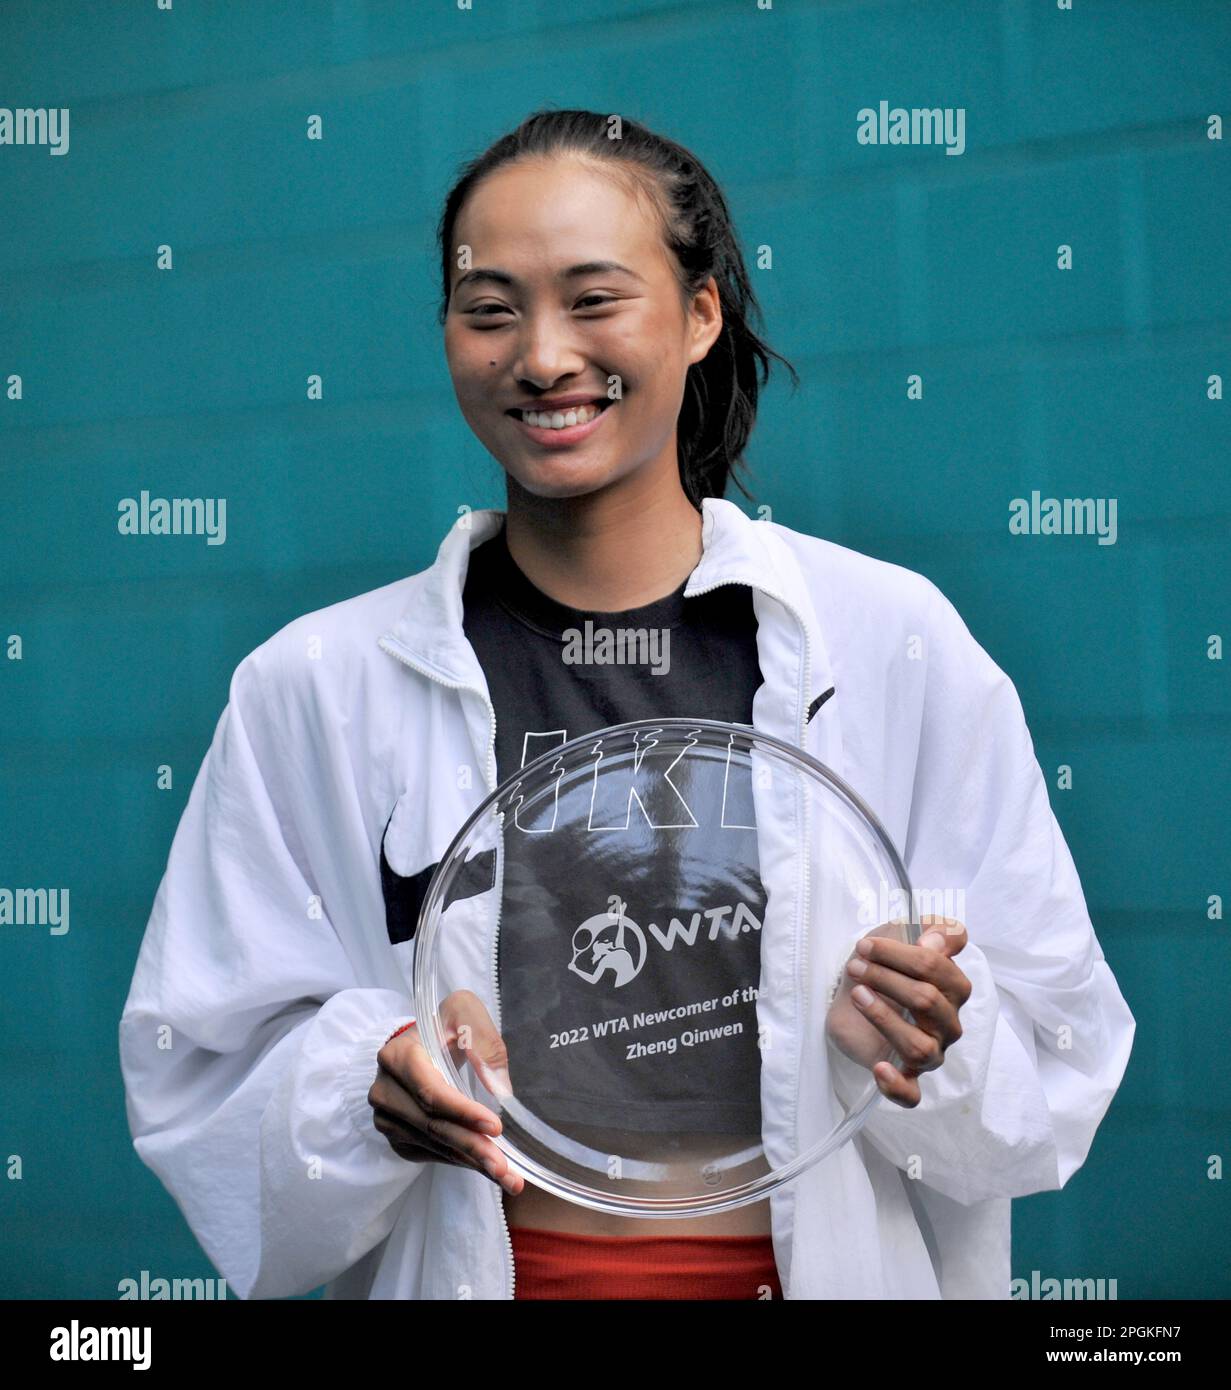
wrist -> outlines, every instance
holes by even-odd
[[[410,1029],[415,1026],[416,1020],[412,1017],[409,1021],[393,1031],[386,1040],[386,1045],[393,1040]]]

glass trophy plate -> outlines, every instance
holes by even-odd
[[[494,1141],[526,1179],[564,1199],[607,1213],[675,1218],[719,1212],[760,1199],[848,1141],[881,1098],[870,1068],[882,1058],[901,1065],[893,1047],[858,1011],[844,967],[860,937],[874,933],[914,944],[920,933],[905,868],[886,832],[853,790],[803,750],[744,724],[672,719],[629,721],[562,743],[503,781],[470,816],[444,854],[428,888],[415,938],[414,987],[420,1038],[450,1083],[501,1115],[503,1130]]]

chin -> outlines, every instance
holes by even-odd
[[[558,457],[546,459],[533,468],[519,467],[511,468],[501,460],[501,465],[510,479],[524,492],[543,499],[564,499],[582,496],[598,491],[616,481],[619,475],[607,466],[580,461],[571,464],[563,454]]]

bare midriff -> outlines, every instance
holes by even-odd
[[[596,1211],[556,1196],[527,1181],[520,1195],[503,1194],[504,1208],[510,1226],[584,1234],[621,1236],[768,1236],[771,1232],[769,1198],[765,1198],[727,1211],[682,1218],[650,1218]],[[755,1136],[734,1144],[731,1139],[718,1140],[698,1138],[690,1145],[678,1138],[673,1148],[682,1168],[699,1168],[733,1148],[758,1147]],[[746,1180],[766,1170],[762,1158],[756,1164],[741,1170],[740,1178]],[[699,1189],[682,1176],[679,1190],[696,1196]],[[646,1191],[644,1195],[658,1197],[670,1195],[665,1189]],[[625,1190],[635,1193],[636,1186],[628,1183]],[[599,1140],[597,1131],[591,1139]]]
[[[503,1195],[505,1213],[510,1225],[586,1234],[644,1236],[770,1235],[770,1204],[767,1198],[725,1212],[681,1219],[643,1218],[597,1212],[557,1197],[528,1182],[518,1196]]]

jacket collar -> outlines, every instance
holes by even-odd
[[[787,670],[782,653],[798,652],[798,662],[785,658],[798,674],[804,705],[833,686],[831,667],[805,577],[793,550],[768,522],[750,519],[729,499],[703,498],[702,555],[684,591],[685,598],[725,583],[745,583],[764,596],[786,606],[804,628],[802,643],[794,618],[788,614],[771,639],[767,633],[758,639],[765,658],[775,661],[775,670]],[[464,632],[462,597],[471,550],[493,536],[505,522],[505,510],[492,508],[465,512],[442,539],[433,566],[411,577],[409,600],[399,620],[378,640],[383,650],[410,662],[449,685],[485,690],[487,683],[476,655]],[[834,701],[826,705],[809,724],[811,748],[833,771],[841,772],[840,716]],[[800,731],[788,706],[774,703],[773,731],[796,744]]]

